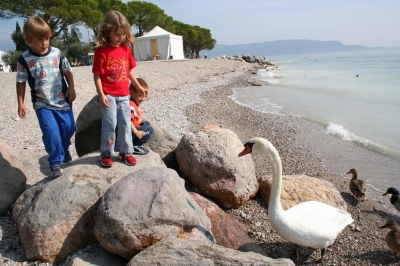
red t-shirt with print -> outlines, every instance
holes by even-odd
[[[124,45],[116,47],[111,46],[103,47],[99,47],[95,50],[94,55],[94,60],[92,69],[92,73],[101,75],[102,88],[104,93],[105,94],[113,96],[125,96],[129,95],[129,74],[130,70],[137,66],[129,47]]]

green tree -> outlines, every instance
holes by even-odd
[[[69,45],[66,51],[65,55],[68,59],[70,63],[75,59],[76,59],[79,61],[80,61],[82,56],[87,56],[89,52],[92,52],[92,50],[90,45],[86,43],[75,43],[70,45]]]
[[[12,33],[11,38],[15,44],[16,46],[16,50],[19,51],[24,51],[28,49],[29,47],[26,43],[22,32],[20,27],[17,21],[16,24],[16,28],[14,32]]]
[[[34,0],[13,0],[11,1],[0,1],[0,19],[10,19],[16,17],[28,18],[28,17],[33,15],[41,17],[49,26],[52,32],[51,40],[56,37],[72,24],[77,26],[82,25],[92,28],[96,27],[100,22],[103,14],[98,9],[98,0]]]
[[[138,34],[135,36],[143,36],[144,32],[148,32],[156,26],[159,26],[166,29],[173,25],[173,21],[172,17],[166,15],[162,9],[155,5],[151,3],[138,1],[132,1],[127,3],[128,9],[135,15],[136,19],[134,24],[138,29]]]
[[[203,49],[209,50],[213,49],[216,43],[216,40],[212,38],[211,31],[208,29],[202,28],[198,26],[192,26],[178,21],[174,21],[174,31],[170,31],[175,34],[183,36],[183,40],[184,52],[189,50],[193,53],[197,54]]]
[[[82,35],[79,29],[75,26],[71,26],[70,31],[71,32],[68,32],[68,28],[64,30],[59,39],[63,41],[64,44],[68,45],[76,43],[80,43],[80,39],[82,38]]]
[[[90,44],[85,43],[81,42],[77,42],[70,44],[66,44],[62,38],[54,38],[51,44],[61,50],[62,53],[66,56],[70,63],[76,58],[79,62],[82,56],[87,56],[89,52],[92,52],[92,48]]]
[[[212,37],[211,33],[209,29],[202,28],[198,26],[193,26],[193,29],[198,32],[196,35],[196,40],[192,48],[197,52],[197,54],[202,50],[209,50],[213,49],[216,43],[216,40],[212,38]]]
[[[135,14],[129,9],[126,3],[124,3],[120,0],[98,0],[98,9],[104,16],[109,10],[113,10],[121,12],[127,19],[132,26],[133,26],[136,18]],[[91,28],[96,36],[98,32],[99,25],[95,25],[95,26]]]
[[[16,71],[16,67],[18,59],[23,52],[21,51],[9,51],[8,53],[4,53],[2,56],[2,60],[6,65],[10,65],[12,71]]]

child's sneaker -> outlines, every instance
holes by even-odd
[[[72,157],[69,151],[67,150],[64,155],[64,161],[62,162],[67,163],[68,163],[72,161]]]
[[[127,165],[132,166],[136,165],[136,159],[130,154],[119,153],[118,158],[126,163]]]
[[[62,171],[60,165],[55,165],[51,167],[51,172],[50,176],[53,178],[57,178],[61,176],[62,175]]]
[[[112,158],[109,156],[100,156],[101,162],[101,164],[105,167],[111,167],[113,163]]]
[[[147,149],[143,147],[145,146],[133,146],[134,152],[132,153],[137,154],[143,155],[148,153],[150,151]]]

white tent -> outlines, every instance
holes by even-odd
[[[158,59],[163,60],[169,59],[178,60],[184,59],[183,44],[182,36],[176,35],[169,32],[165,30],[158,26],[152,29],[152,30],[140,37],[135,38],[134,49],[134,56],[136,61],[141,61]]]
[[[0,73],[6,73],[10,72],[10,66],[5,64],[2,60],[3,53],[4,54],[7,52],[0,51]]]

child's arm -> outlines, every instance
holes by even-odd
[[[143,137],[145,132],[144,131],[140,131],[136,129],[136,128],[133,124],[132,122],[131,125],[131,126],[133,134],[140,139]]]
[[[131,82],[140,93],[146,97],[147,97],[147,91],[143,89],[143,88],[139,83],[137,80],[135,74],[134,76],[134,72],[133,69],[131,69],[129,74],[129,78]]]
[[[65,71],[64,73],[66,80],[68,84],[68,89],[67,89],[65,97],[68,97],[69,95],[69,101],[72,103],[76,98],[76,93],[74,87],[74,81],[72,72],[68,71]]]
[[[21,83],[17,82],[16,87],[17,94],[18,108],[18,112],[19,116],[23,119],[25,119],[27,112],[26,114],[26,109],[24,105],[25,92],[26,88],[26,82]]]
[[[109,106],[108,101],[103,91],[102,87],[101,78],[99,74],[94,74],[94,81],[96,88],[96,90],[99,96],[99,100],[100,106],[104,108],[108,108]]]

